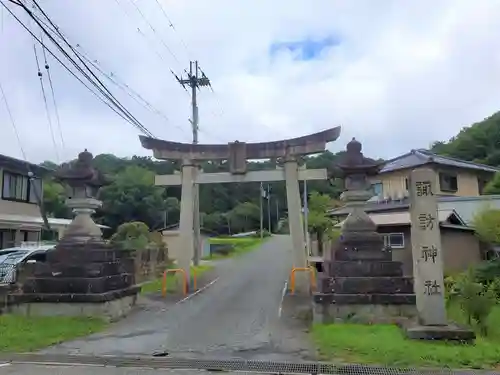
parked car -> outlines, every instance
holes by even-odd
[[[14,283],[16,280],[17,271],[20,265],[27,263],[44,262],[46,258],[46,253],[55,247],[55,244],[37,244],[39,245],[25,246],[27,245],[0,250],[0,284]]]

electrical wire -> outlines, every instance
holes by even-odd
[[[42,217],[45,227],[49,231],[51,231],[51,227],[49,223],[43,201],[41,198],[41,193],[43,192],[38,191],[37,187],[34,183],[35,180],[38,179],[33,172],[28,161],[27,160],[26,153],[22,145],[21,139],[11,110],[2,84],[0,81],[0,91],[13,129],[23,158],[28,172],[28,178],[33,188],[34,194],[39,207],[40,213]]]
[[[166,61],[162,55],[156,48],[154,48],[153,44],[142,31],[139,27],[136,28],[137,32],[143,37],[147,44],[164,64],[168,65]],[[135,22],[133,18],[125,8],[119,1],[120,0],[114,0],[115,2],[121,10],[131,22]]]
[[[186,129],[179,126],[171,123],[167,115],[160,110],[155,107],[127,84],[122,80],[113,72],[108,73],[103,70],[105,69],[101,67],[97,61],[91,61],[89,57],[85,55],[82,51],[78,51],[86,62],[91,65],[100,73],[119,88],[126,94],[140,105],[147,109],[152,113],[157,115],[164,119],[168,124],[177,128],[186,134]],[[81,48],[81,46],[77,45],[77,48]]]
[[[42,93],[44,104],[50,132],[56,156],[56,161],[60,162],[59,152],[58,151],[58,147],[55,139],[53,127],[51,118],[48,106],[43,80],[43,75],[41,71],[37,52],[36,48],[36,44],[34,42],[33,46],[34,54],[38,71],[38,75]]]
[[[117,75],[112,72],[109,75],[105,72],[98,66],[97,61],[91,61],[89,57],[83,52],[83,48],[78,44],[76,44],[76,48],[72,51],[78,55],[85,60],[88,64],[92,65],[95,69],[118,87],[123,91],[130,97],[145,108],[158,115],[159,115],[167,121],[170,119],[162,112],[154,107],[139,94],[133,90],[130,86],[123,82],[124,83],[117,82]],[[62,37],[67,38],[59,29],[55,29],[50,25],[49,25],[39,18],[38,20],[48,29],[59,35],[59,39]],[[47,63],[45,48],[44,49],[44,58]],[[55,99],[55,95],[53,95],[54,101],[54,106],[56,107]],[[49,74],[49,78],[50,82],[51,82],[50,71],[48,70]],[[64,142],[62,133],[62,131],[60,135],[63,142]],[[46,62],[46,69],[48,69],[48,65]],[[51,84],[51,88],[53,87],[52,82]],[[41,38],[42,42],[43,40],[42,36]],[[55,113],[58,114],[58,111]]]
[[[44,57],[45,69],[46,70],[50,88],[52,97],[52,100],[56,117],[57,125],[60,139],[63,150],[67,149],[65,148],[65,142],[60,121],[60,118],[54,90],[51,74],[50,68],[48,63],[46,51],[44,47],[42,45],[43,57]],[[41,35],[41,40],[43,43],[43,38]]]
[[[133,0],[129,0],[130,2],[134,7],[140,15],[141,17],[144,21],[150,28],[157,37],[161,43],[180,66],[180,62],[177,57],[156,30],[148,20],[140,9]]]
[[[168,22],[170,27],[178,34],[177,30],[175,26],[165,11],[159,0],[154,0],[158,6],[161,10],[162,13]],[[179,33],[179,38],[189,58],[191,54],[189,49],[187,45],[181,35]]]
[[[73,47],[59,30],[59,29],[40,6],[36,0],[32,0],[35,5],[57,32],[66,45],[67,45],[76,56],[91,75],[99,84],[96,84],[88,75],[57,42],[53,37],[42,25],[30,10],[23,4],[21,6],[49,38],[75,67],[105,96],[134,122],[137,128],[147,135],[153,137],[152,133],[131,114],[114,96],[111,92],[85,63],[75,51]]]
[[[12,12],[1,0],[0,3],[16,20],[34,39],[44,46],[45,49],[73,76],[100,100],[121,117],[147,135],[152,136],[150,132],[141,128],[140,123],[139,124],[129,115],[106,94],[86,73],[82,71],[82,69],[66,52],[43,27],[41,27],[43,31],[66,57],[70,60],[75,67],[93,86],[97,88],[100,93],[114,105],[113,106],[94,91],[74,72],[58,57],[41,41],[36,36],[19,18],[19,17]],[[6,0],[22,7],[26,10],[28,14],[33,15],[23,4],[19,4],[11,0]]]

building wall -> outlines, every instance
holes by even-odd
[[[469,266],[477,263],[481,261],[481,254],[479,241],[472,231],[464,231],[455,229],[441,228],[441,246],[443,251],[444,273],[453,273],[466,270]],[[403,274],[412,277],[413,273],[412,243],[411,242],[410,227],[379,227],[378,232],[382,234],[393,233],[404,233],[404,248],[392,250],[393,260],[403,262]]]
[[[7,200],[2,199],[3,185],[3,169],[0,168],[0,214],[18,215],[29,216],[35,216],[39,217],[40,213],[39,208],[37,204],[20,202],[13,201]]]
[[[445,273],[451,274],[465,270],[470,266],[476,264],[481,261],[481,255],[480,242],[473,232],[442,228],[442,244],[444,251],[444,255]]]
[[[438,166],[434,168],[435,172],[435,186],[439,188],[438,194],[460,196],[480,196],[478,177],[485,177],[483,173],[460,169],[451,169]],[[392,197],[396,194],[400,194],[407,191],[406,179],[410,177],[411,169],[405,169],[392,172],[384,173],[372,178],[371,179],[371,183],[381,183],[384,196]],[[456,192],[445,191],[441,190],[439,178],[439,172],[450,172],[457,175],[457,186],[458,188]]]

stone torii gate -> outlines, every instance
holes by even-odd
[[[301,156],[319,153],[325,151],[327,143],[337,140],[340,135],[341,126],[301,137],[279,141],[255,143],[235,142],[224,144],[198,144],[171,142],[143,136],[139,136],[142,146],[147,149],[153,150],[153,154],[156,159],[182,161],[181,174],[163,175],[157,175],[155,179],[155,185],[164,186],[182,186],[180,209],[180,245],[183,250],[177,265],[190,275],[190,265],[194,254],[195,235],[193,226],[194,218],[194,204],[193,200],[194,184],[245,182],[258,182],[285,181],[287,197],[289,227],[293,245],[293,267],[304,267],[308,264],[302,222],[299,180],[322,180],[327,179],[327,169],[315,169],[309,170],[299,168],[297,159]],[[197,162],[211,160],[228,160],[230,172],[210,173],[199,173],[196,168]],[[284,169],[253,171],[247,171],[247,161],[256,159],[277,159],[283,161]],[[307,289],[306,278],[298,277],[297,290],[303,290]]]

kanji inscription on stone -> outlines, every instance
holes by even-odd
[[[441,232],[438,210],[436,179],[436,171],[426,168],[420,168],[411,172],[409,183],[410,189],[410,207],[412,252],[414,284],[419,320],[423,325],[447,325],[443,285],[443,266],[441,238]]]
[[[425,294],[429,296],[436,295],[441,295],[441,287],[437,281],[438,280],[425,280],[424,285],[424,294]]]
[[[418,217],[419,227],[424,230],[430,229],[431,231],[434,227],[434,224],[436,220],[435,216],[429,213],[422,213],[418,215]]]
[[[415,183],[417,196],[419,197],[426,196],[433,196],[432,185],[429,179],[426,181],[416,181]]]
[[[436,263],[436,258],[438,255],[438,249],[433,245],[429,246],[422,246],[422,259],[426,262],[431,261],[434,263]]]

